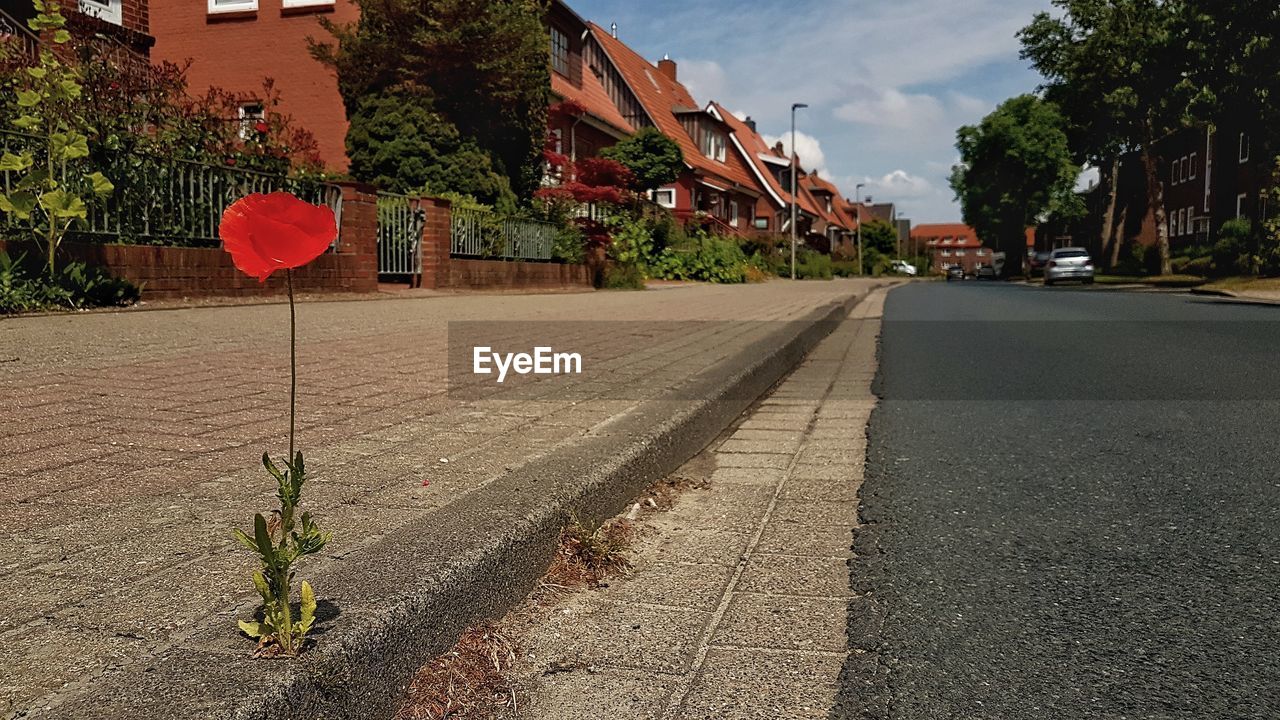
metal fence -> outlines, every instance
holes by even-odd
[[[379,193],[377,199],[378,221],[378,273],[384,275],[419,275],[422,271],[421,241],[427,213],[418,199],[389,193]]]
[[[95,242],[216,247],[219,243],[218,230],[223,212],[231,203],[247,194],[287,191],[312,204],[330,206],[341,225],[342,200],[341,187],[324,182],[188,161],[133,154],[116,153],[90,157],[91,164],[116,186],[110,198],[90,201],[86,220],[71,229],[68,237]],[[40,137],[0,131],[0,152],[39,151]],[[0,171],[0,184],[7,194],[20,181],[22,173]],[[6,231],[12,231],[22,223],[6,214],[0,222]]]
[[[451,231],[451,255],[463,257],[548,261],[552,259],[557,228],[549,223],[507,217],[488,211],[454,206],[452,210]]]

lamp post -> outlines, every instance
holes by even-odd
[[[863,254],[862,225],[861,211],[863,204],[861,193],[861,189],[865,187],[865,183],[860,183],[855,186],[855,198],[857,201],[856,212],[857,216],[856,221],[858,261],[858,276],[864,275]]]
[[[803,103],[796,103],[791,106],[791,153],[790,164],[791,186],[791,217],[790,221],[791,239],[791,279],[796,280],[797,223],[797,163],[796,140],[796,110],[809,107]]]

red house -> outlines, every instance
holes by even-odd
[[[587,68],[598,75],[606,92],[624,119],[634,127],[655,127],[680,145],[686,167],[675,183],[656,191],[654,200],[686,222],[703,217],[716,225],[721,232],[747,234],[754,225],[756,204],[764,191],[749,171],[748,160],[728,141],[732,129],[714,107],[702,108],[679,81],[677,64],[667,58],[653,65],[609,32],[591,23],[591,33],[596,42],[588,45]]]
[[[114,55],[127,55],[126,60],[145,60],[155,42],[150,33],[148,0],[59,0],[69,29],[78,42],[95,44],[101,50],[105,50]],[[29,0],[6,0],[0,8],[0,35],[12,35],[21,37],[27,41],[27,47],[33,50],[38,41],[28,28],[27,21],[35,16],[34,4]]]
[[[152,60],[182,63],[191,60],[188,77],[191,92],[199,94],[212,86],[222,87],[242,98],[240,113],[244,119],[263,114],[261,94],[265,78],[271,78],[280,94],[279,112],[295,116],[316,137],[322,161],[332,170],[341,171],[348,167],[345,153],[346,115],[334,73],[309,55],[307,37],[325,38],[325,32],[317,20],[322,16],[342,24],[358,19],[358,10],[351,0],[151,0],[151,25],[156,39]]]

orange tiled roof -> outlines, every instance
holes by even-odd
[[[851,222],[841,214],[842,197],[838,188],[831,182],[814,173],[806,175],[802,180],[802,184],[813,197],[820,216],[830,224],[849,230],[856,228],[856,222]],[[827,211],[825,195],[831,196],[831,210]]]
[[[720,104],[713,102],[711,104],[739,142],[758,177],[763,177],[768,189],[774,198],[781,201],[781,206],[789,206],[793,200],[788,187],[783,187],[761,156],[765,155],[778,158],[785,164],[787,159],[784,155],[780,155],[766,143],[762,136],[735,116]],[[797,193],[800,197],[797,202],[798,207],[811,215],[820,216],[819,210],[811,196],[802,191]]]
[[[722,163],[704,155],[697,143],[690,137],[677,117],[676,112],[701,112],[700,107],[684,85],[667,77],[656,67],[608,32],[593,23],[588,23],[591,31],[659,130],[673,139],[680,145],[686,164],[713,182],[717,181],[759,191],[758,183],[751,177],[743,161],[732,148],[726,148],[726,161]]]
[[[583,88],[577,88],[566,78],[554,71],[551,72],[551,90],[554,95],[566,100],[577,102],[587,109],[589,114],[624,134],[631,134],[635,129],[625,119],[607,94],[598,77],[589,68],[584,67],[582,72],[583,80]]]
[[[982,247],[983,243],[979,240],[976,232],[972,227],[959,223],[945,223],[943,224],[924,224],[913,227],[911,231],[912,240],[949,247],[974,248]],[[1027,243],[1028,247],[1034,247],[1035,241],[1035,228],[1028,228],[1026,232]]]

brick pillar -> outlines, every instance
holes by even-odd
[[[336,254],[342,258],[343,274],[349,273],[352,281],[351,290],[359,292],[376,292],[378,285],[377,246],[378,228],[377,196],[375,188],[367,184],[351,182],[339,182],[342,192],[342,207],[339,242]]]
[[[420,199],[422,209],[426,211],[426,221],[423,228],[422,247],[422,287],[429,288],[447,287],[451,284],[450,271],[451,229],[451,202],[444,199],[425,197]]]

